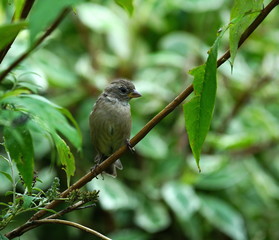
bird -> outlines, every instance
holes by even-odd
[[[93,146],[97,153],[95,158],[96,166],[102,162],[122,146],[127,144],[129,148],[129,142],[131,130],[131,114],[129,101],[133,98],[141,97],[141,94],[136,90],[134,85],[131,81],[124,79],[116,79],[109,84],[98,98],[92,109],[89,119],[90,133]],[[117,176],[116,168],[122,170],[123,168],[121,161],[118,159],[103,172],[113,177]]]

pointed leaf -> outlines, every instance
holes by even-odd
[[[137,205],[136,199],[133,192],[131,192],[131,190],[125,186],[123,182],[119,181],[108,176],[109,177],[105,177],[105,181],[100,178],[99,179],[95,179],[89,183],[88,184],[88,188],[91,192],[97,189],[102,189],[102,193],[100,195],[100,205],[101,203],[103,209],[109,210],[130,209],[135,209]]]
[[[200,199],[202,204],[201,213],[207,220],[221,231],[225,233],[233,239],[236,240],[247,240],[246,233],[244,226],[244,222],[240,214],[232,207],[225,202],[217,198],[204,195],[200,195]]]
[[[136,224],[148,232],[153,233],[160,231],[168,227],[170,223],[170,219],[169,215],[165,206],[158,202],[153,201],[149,200],[145,200],[147,201],[143,201],[139,208],[137,208],[135,219]]]
[[[31,45],[33,44],[38,33],[39,33],[44,30],[46,30],[47,26],[50,25],[53,20],[58,16],[61,11],[67,7],[77,3],[81,0],[48,0],[46,1],[35,1],[35,3],[31,10],[29,20],[30,35],[30,39]]]
[[[21,126],[9,127],[5,127],[4,130],[5,144],[13,161],[15,161],[17,167],[23,179],[25,184],[29,191],[31,190],[33,180],[34,162],[34,155],[33,144],[31,136],[29,131],[26,127],[26,125],[19,125]]]
[[[62,165],[65,166],[65,169],[64,169],[67,175],[67,181],[69,187],[70,181],[70,177],[74,175],[75,171],[75,163],[73,155],[71,152],[69,147],[65,142],[59,135],[55,134],[53,134],[52,137],[54,137],[54,138],[59,159]]]
[[[230,35],[229,40],[230,38],[230,48],[231,60],[232,66],[234,61],[238,47],[238,43],[240,39],[241,36],[245,30],[252,22],[257,16],[260,12],[263,6],[263,0],[234,0],[234,4],[232,9],[231,12],[231,18]]]
[[[4,234],[0,233],[0,240],[8,240],[8,239],[7,236],[6,238]]]
[[[129,13],[130,17],[132,14],[134,9],[133,4],[133,0],[115,0],[116,3]]]
[[[190,74],[194,76],[194,81],[193,83],[195,96],[188,102],[184,106],[184,114],[186,127],[189,138],[191,148],[199,169],[200,169],[199,164],[201,149],[206,136],[209,130],[212,117],[216,94],[216,75],[217,63],[216,65],[218,47],[221,36],[219,36],[210,50],[208,58],[206,64],[198,67],[190,71]]]
[[[35,132],[47,136],[51,141],[51,142],[56,148],[58,155],[58,161],[62,164],[67,175],[68,183],[71,175],[72,177],[75,171],[74,157],[65,141],[61,138],[60,133],[62,133],[76,148],[80,149],[81,145],[81,136],[80,131],[73,127],[69,122],[65,116],[66,115],[71,122],[77,127],[78,127],[76,123],[71,115],[68,111],[64,109],[44,98],[40,96],[36,95],[28,94],[29,95],[13,96],[13,95],[6,97],[2,100],[3,103],[12,105],[18,112],[28,113],[28,123],[28,128],[31,132]],[[15,139],[19,142],[23,141],[21,136],[15,131],[13,134]]]
[[[22,209],[27,209],[31,207],[32,203],[35,198],[35,197],[27,195],[23,195],[22,197],[23,203],[22,207],[24,208]]]
[[[20,19],[20,17],[25,1],[26,0],[14,0],[15,9],[14,20],[16,20]]]
[[[167,184],[162,188],[162,192],[164,199],[172,210],[173,210],[175,214],[178,218],[179,219],[186,221],[190,220],[193,214],[199,207],[199,200],[196,194],[191,186],[177,182],[172,182]]]
[[[3,171],[0,171],[0,173],[4,175],[11,183],[13,183],[13,179],[12,179],[11,175]]]
[[[0,50],[2,49],[8,44],[16,37],[20,30],[24,29],[26,26],[27,25],[26,22],[16,22],[18,23],[14,23],[3,25],[0,28]]]

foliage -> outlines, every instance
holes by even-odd
[[[217,57],[219,42],[223,34],[218,36],[215,42],[209,52],[209,55],[205,64],[198,67],[190,71],[190,74],[194,76],[193,86],[195,96],[188,102],[184,105],[185,117],[185,122],[189,139],[190,144],[199,169],[200,171],[200,167],[199,165],[201,149],[206,136],[209,129],[212,117],[213,109],[215,104],[216,90],[217,86],[216,79]]]
[[[29,193],[26,190],[23,194],[15,192],[7,192],[6,195],[13,194],[13,201],[7,203],[1,202],[0,204],[4,207],[0,216],[1,220],[0,225],[0,230],[4,229],[14,218],[21,214],[26,214],[27,212],[31,212],[36,211],[40,209],[44,209],[45,206],[53,200],[59,198],[59,179],[55,178],[53,183],[51,187],[45,192],[41,189],[35,187],[35,183],[40,179],[34,179],[32,188]],[[14,190],[17,184],[12,177],[8,177],[14,186]],[[51,210],[47,211],[56,212]],[[7,161],[11,161],[8,158]]]
[[[237,239],[278,239],[278,200],[279,196],[278,175],[278,120],[279,116],[278,79],[278,45],[277,41],[278,9],[274,10],[236,55],[236,51],[241,34],[262,9],[262,1],[202,1],[175,0],[163,1],[150,1],[114,1],[85,1],[76,5],[74,10],[43,44],[1,82],[1,124],[5,141],[2,150],[3,159],[12,158],[27,188],[19,187],[20,192],[12,191],[17,197],[15,202],[4,206],[4,217],[16,203],[16,209],[30,209],[38,207],[39,201],[33,199],[39,195],[46,199],[57,191],[49,185],[55,175],[60,175],[59,170],[49,170],[49,165],[55,158],[65,169],[68,177],[74,174],[74,157],[78,166],[74,178],[80,177],[93,166],[94,153],[88,132],[88,116],[98,95],[110,80],[119,77],[131,78],[143,97],[131,103],[133,122],[133,135],[181,91],[193,81],[195,93],[184,105],[184,112],[179,108],[154,128],[136,147],[137,153],[123,156],[124,171],[119,171],[117,180],[107,177],[95,179],[86,186],[89,191],[99,189],[100,201],[95,208],[72,213],[67,218],[89,225],[114,239]],[[37,1],[30,14],[26,31],[26,22],[10,23],[13,12],[4,0],[0,8],[1,24],[0,33],[12,39],[18,30],[22,30],[0,66],[2,71],[33,43],[59,14],[63,7],[77,1]],[[41,227],[32,235],[23,235],[20,239],[58,239],[61,231],[66,239],[87,239],[87,235],[69,228],[58,231],[63,226],[53,226],[46,236],[47,227]],[[11,190],[20,179],[11,161],[0,160],[0,181],[4,183],[0,191],[2,195]],[[229,44],[232,55],[233,73],[229,62],[225,64],[217,71],[216,60]],[[33,170],[37,168],[42,182],[38,191],[34,191]],[[222,39],[216,35],[221,26],[228,26],[229,32],[221,31]],[[56,10],[47,15],[40,4]],[[69,198],[78,201],[81,194],[74,192]],[[81,148],[84,154],[78,156],[72,150]],[[198,173],[192,154],[203,172]],[[8,43],[0,38],[0,47]],[[4,202],[10,196],[2,196],[0,201]],[[26,220],[25,213],[16,217]],[[84,196],[96,199],[85,191]],[[67,185],[61,180],[61,184],[64,189]],[[31,164],[22,164],[23,159]],[[186,74],[190,68],[191,77]]]

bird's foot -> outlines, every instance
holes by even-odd
[[[95,171],[98,167],[99,166],[99,162],[97,162],[94,166],[90,168],[91,173],[92,172],[96,172]],[[102,174],[101,172],[102,180],[104,180],[103,172]],[[98,175],[96,175],[96,179],[98,179]]]
[[[133,153],[135,153],[135,148],[133,147],[132,146],[129,140],[130,139],[126,139],[126,144],[129,150]]]
[[[90,172],[95,172],[95,171],[99,164],[97,163],[92,167],[90,168]],[[97,175],[96,178],[97,179],[98,179]]]

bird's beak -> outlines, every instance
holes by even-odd
[[[133,92],[132,92],[128,94],[129,98],[137,98],[142,96],[138,91],[134,89]]]

